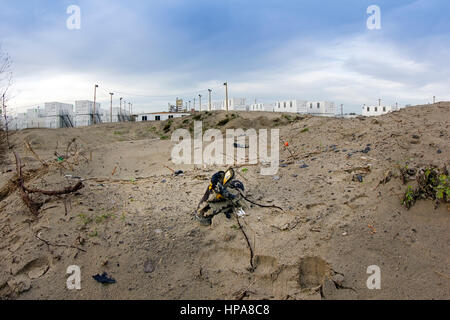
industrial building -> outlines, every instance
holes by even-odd
[[[62,103],[56,102],[51,102],[49,103],[45,103],[45,109],[44,114],[46,125],[45,127],[48,128],[53,129],[67,127],[74,127],[74,120],[73,105],[69,104]]]
[[[275,105],[259,103],[256,103],[249,106],[249,111],[265,111],[282,112],[293,113],[308,114],[320,116],[336,116],[336,107],[334,102],[323,101],[313,102],[309,102],[305,100],[292,99],[290,100],[281,100],[276,102]]]
[[[182,117],[190,115],[189,113],[185,113],[167,112],[159,112],[155,113],[143,113],[137,114],[136,119],[137,122],[154,121],[163,121],[171,119],[176,118]]]
[[[378,116],[399,110],[397,106],[382,106],[381,103],[377,106],[368,106],[364,105],[362,108],[362,115],[367,117],[374,116]]]
[[[328,116],[333,117],[335,116],[337,111],[336,106],[334,102],[322,101],[318,101],[314,102],[308,102],[307,105],[307,112],[305,112],[312,115],[323,116]]]
[[[302,113],[307,113],[307,101],[299,100],[294,99],[296,100],[278,101],[276,103],[275,111],[278,112]]]
[[[275,110],[275,106],[274,104],[262,103],[256,103],[249,105],[248,111],[257,111],[274,112]]]
[[[228,110],[231,111],[248,111],[248,107],[246,104],[246,99],[244,98],[232,98],[228,100]],[[212,110],[226,110],[226,100],[223,100],[219,101],[214,101],[212,104]],[[202,110],[207,110],[207,108],[202,108]]]
[[[105,122],[114,122],[131,121],[132,117],[129,111],[119,108],[112,108],[112,115],[110,108],[106,109],[102,109],[100,104],[96,103],[94,112],[94,102],[87,100],[75,101],[75,111],[73,105],[59,102],[53,102],[45,103],[44,108],[38,107],[28,109],[25,113],[19,113],[15,115],[8,115],[8,128],[11,130],[19,130],[31,128],[46,128],[53,129],[71,127],[82,127]]]

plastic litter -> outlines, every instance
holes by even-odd
[[[104,284],[112,284],[116,283],[116,280],[114,278],[107,276],[109,275],[105,272],[104,271],[102,275],[100,275],[98,274],[93,276],[93,280],[94,279],[98,282]]]

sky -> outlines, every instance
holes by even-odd
[[[245,97],[249,101],[272,103],[278,100],[297,99],[311,101],[334,101],[337,105],[344,104],[344,111],[360,113],[362,104],[377,104],[380,97],[385,105],[425,104],[432,101],[434,95],[438,101],[450,100],[450,0],[261,0],[257,1],[235,0],[165,0],[161,1],[115,0],[32,0],[22,1],[0,0],[0,47],[12,57],[13,85],[10,91],[9,107],[17,112],[50,101],[72,103],[76,100],[93,100],[95,83],[99,85],[96,99],[105,107],[109,107],[110,92],[114,93],[114,106],[118,106],[120,97],[133,104],[134,111],[150,112],[166,110],[169,102],[174,104],[177,97],[192,101],[201,94],[205,104],[209,88],[213,89],[213,100],[224,99],[224,82],[229,82],[229,97]],[[80,8],[80,29],[67,29],[68,9],[73,4]],[[380,29],[368,29],[367,20],[373,15],[366,10],[371,4],[380,7]]]

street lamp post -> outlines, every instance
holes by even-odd
[[[211,106],[211,97],[212,89],[208,89],[209,95],[209,110],[210,112],[212,107]]]
[[[96,112],[96,91],[98,87],[98,85],[95,85],[94,90],[94,98],[93,113],[93,122],[95,125],[96,121],[96,116],[95,118]]]
[[[224,84],[226,91],[226,110],[228,113],[229,108],[228,95],[228,84],[226,81]]]
[[[118,118],[118,122],[122,121],[121,120],[122,106],[122,102],[123,98],[121,96],[120,100],[120,104]]]
[[[200,112],[202,111],[202,107],[201,100],[202,96],[203,95],[199,94],[199,108]]]
[[[112,113],[113,97],[114,93],[110,93],[111,97],[110,106],[110,121],[112,124]]]

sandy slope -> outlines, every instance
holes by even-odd
[[[92,151],[92,160],[71,170],[53,170],[26,184],[45,189],[60,188],[75,183],[63,177],[68,174],[86,179],[84,188],[76,194],[51,200],[42,207],[39,219],[33,219],[16,191],[0,201],[0,298],[27,299],[348,299],[450,299],[449,231],[450,219],[448,204],[441,204],[436,210],[431,200],[420,201],[408,211],[400,205],[406,186],[396,177],[384,185],[377,186],[388,170],[398,172],[396,166],[421,167],[430,165],[450,167],[449,133],[450,102],[430,106],[414,107],[377,118],[335,119],[288,116],[270,113],[239,113],[223,126],[217,124],[226,117],[224,112],[199,115],[206,128],[281,128],[281,142],[289,141],[291,152],[299,152],[299,160],[288,162],[289,152],[282,147],[281,156],[283,162],[276,177],[259,175],[260,166],[248,166],[248,172],[238,171],[249,196],[258,201],[283,206],[284,211],[255,207],[250,208],[242,223],[255,251],[254,270],[250,271],[250,252],[236,221],[217,216],[210,227],[200,227],[191,216],[208,183],[209,177],[220,168],[195,168],[191,166],[175,166],[169,160],[173,143],[165,139],[175,128],[191,126],[192,117],[175,120],[169,129],[165,123],[101,125],[82,129],[28,130],[13,134],[12,139],[27,168],[40,168],[40,163],[23,148],[22,140],[27,139],[42,159],[52,159],[57,143],[61,151],[74,136],[83,147]],[[82,269],[82,291],[66,290],[66,267],[77,264]],[[366,268],[371,265],[379,265],[382,276],[381,290],[368,290]],[[105,271],[118,281],[114,285],[100,285],[91,276]],[[0,177],[1,189],[15,173],[11,156]],[[175,177],[164,165],[185,171],[184,175]],[[356,173],[363,177],[363,183],[351,179]],[[53,244],[76,246],[86,251],[59,246]],[[54,245],[49,246],[38,239],[36,235]],[[368,145],[371,151],[361,153]]]

